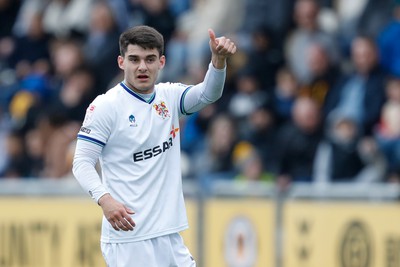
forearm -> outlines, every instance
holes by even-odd
[[[94,200],[98,203],[99,199],[108,192],[102,183],[100,178],[95,168],[95,166],[100,155],[102,148],[95,144],[82,140],[78,140],[75,153],[73,164],[73,173],[79,183],[84,190],[89,193]]]
[[[210,63],[208,70],[206,74],[203,82],[196,85],[190,88],[185,95],[182,96],[183,105],[185,113],[193,113],[198,111],[208,105],[218,100],[222,95],[225,81],[226,73],[226,67],[219,69],[213,66],[213,63]]]

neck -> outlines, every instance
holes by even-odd
[[[154,85],[152,88],[143,90],[140,90],[136,88],[124,80],[123,82],[125,85],[126,86],[132,91],[138,94],[152,94],[154,91]]]

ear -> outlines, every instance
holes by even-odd
[[[160,58],[160,65],[159,69],[163,69],[165,65],[166,61],[166,58],[163,54]]]
[[[120,54],[117,59],[118,65],[120,69],[124,70],[124,67],[123,62],[124,64],[124,59]]]

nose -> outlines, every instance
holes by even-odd
[[[145,71],[147,68],[147,64],[146,66],[145,60],[141,60],[139,64],[139,70],[141,71]]]

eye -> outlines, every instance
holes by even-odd
[[[155,58],[148,58],[147,61],[148,63],[152,63],[155,62]]]

